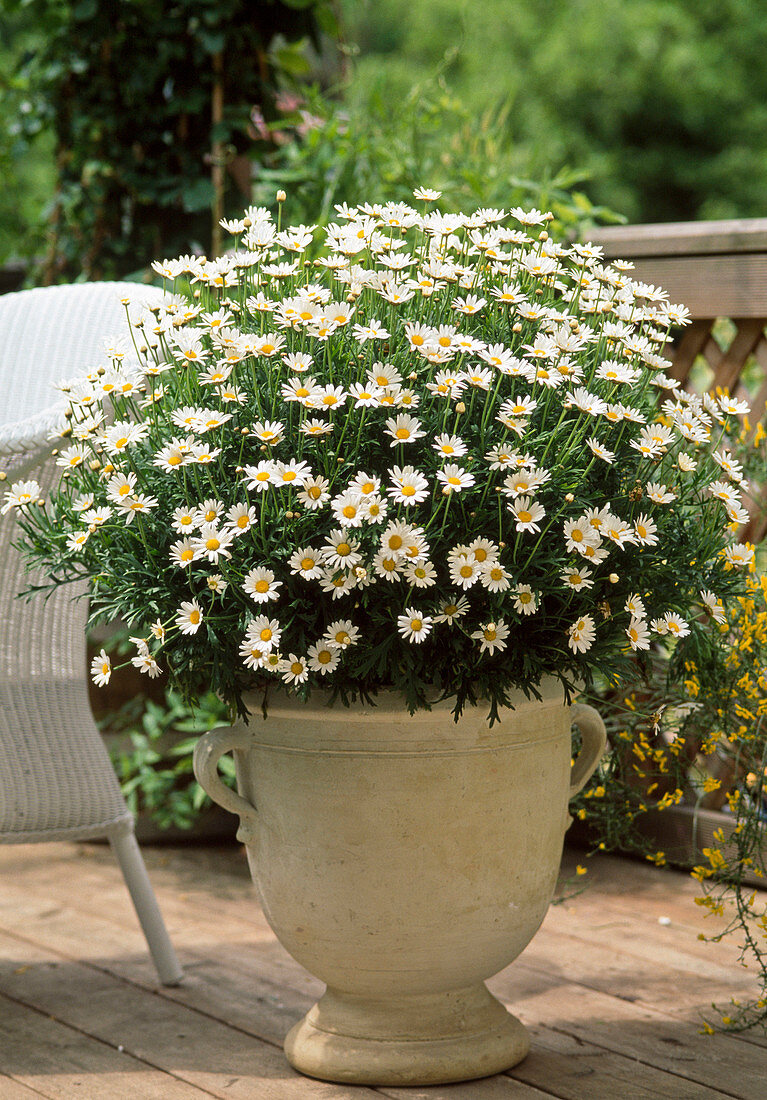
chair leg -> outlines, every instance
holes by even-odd
[[[141,853],[133,832],[122,828],[109,834],[109,840],[122,871],[153,960],[162,984],[168,986],[178,985],[184,976],[170,940],[152,887],[149,880]]]

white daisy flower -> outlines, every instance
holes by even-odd
[[[361,494],[353,489],[349,489],[334,498],[331,502],[331,509],[336,520],[341,526],[354,528],[362,525],[364,518],[364,499]]]
[[[627,599],[624,605],[624,610],[628,612],[633,617],[642,619],[646,617],[646,613],[644,603],[638,594],[632,592]]]
[[[458,436],[446,433],[442,433],[436,437],[432,446],[438,453],[448,458],[458,458],[467,455],[467,448],[465,444]]]
[[[311,478],[312,474],[310,466],[305,462],[291,459],[287,462],[278,461],[274,463],[274,480],[276,485],[280,485],[303,484],[306,479]]]
[[[288,560],[288,564],[293,575],[302,576],[305,580],[317,579],[322,575],[323,567],[321,554],[309,547],[304,547],[295,551]]]
[[[433,617],[433,623],[446,623],[451,626],[454,621],[465,616],[469,609],[469,603],[466,597],[462,596],[457,599],[449,599],[441,600],[439,604],[437,613]]]
[[[728,564],[736,567],[747,566],[751,564],[754,560],[754,547],[749,544],[742,544],[738,543],[727,547],[724,552],[724,557]]]
[[[363,497],[361,506],[363,518],[367,523],[377,524],[383,522],[386,517],[388,510],[388,503],[379,495],[373,495],[368,497]]]
[[[571,588],[575,590],[584,590],[593,587],[594,582],[590,579],[592,575],[592,571],[584,566],[581,567],[573,566],[562,571],[560,575],[563,581]]]
[[[494,593],[507,591],[509,589],[511,582],[510,576],[504,567],[499,561],[490,559],[480,566],[480,582],[485,589]]]
[[[198,555],[191,538],[185,538],[172,544],[169,553],[169,557],[174,564],[181,568],[185,568],[190,565],[197,559]]]
[[[252,620],[247,629],[246,639],[249,643],[258,645],[264,652],[268,652],[278,647],[282,634],[282,629],[277,619],[271,619],[266,615],[259,615]]]
[[[296,684],[305,682],[308,678],[309,672],[309,667],[306,659],[295,654],[290,654],[287,658],[283,660],[281,670],[283,682],[287,684]]]
[[[423,502],[429,496],[428,480],[417,470],[411,466],[400,467],[395,465],[390,472],[390,479],[393,486],[386,491],[395,502],[409,507]]]
[[[272,570],[264,567],[254,567],[249,571],[241,585],[242,590],[257,603],[264,603],[279,599],[279,589],[283,583],[275,580],[275,575]]]
[[[194,600],[182,602],[177,611],[175,622],[176,628],[182,633],[186,635],[196,634],[203,621],[203,610],[195,598]]]
[[[588,651],[592,646],[595,636],[595,626],[594,621],[589,615],[584,615],[578,619],[569,627],[567,632],[568,638],[568,646],[575,653],[580,653]]]
[[[240,503],[231,506],[226,513],[226,525],[236,537],[246,534],[257,521],[257,514],[255,508],[245,503]]]
[[[689,624],[682,616],[674,612],[667,612],[664,617],[667,625],[667,629],[670,634],[677,638],[682,638],[688,636],[690,632]]]
[[[566,542],[566,549],[568,553],[575,552],[582,552],[582,548],[587,545],[598,547],[600,540],[599,533],[584,516],[577,519],[565,521],[563,529]]]
[[[424,588],[436,585],[436,571],[434,567],[430,562],[418,563],[408,562],[405,568],[404,576],[407,582],[411,585],[418,588]]]
[[[516,530],[522,532],[540,532],[540,526],[538,521],[544,517],[546,513],[545,508],[538,502],[533,501],[531,497],[521,496],[509,503],[507,507],[514,517]]]
[[[610,464],[614,463],[615,453],[607,448],[599,441],[595,437],[591,437],[585,441],[587,445],[595,456]]]
[[[219,595],[223,595],[228,586],[228,582],[219,574],[210,574],[206,579],[207,586],[210,591]]]
[[[7,514],[12,508],[21,508],[29,504],[34,503],[40,498],[41,488],[38,482],[34,480],[14,482],[10,490],[5,492],[5,503],[0,510],[0,514]],[[91,496],[88,509],[94,500]],[[82,511],[82,507],[75,509]]]
[[[652,546],[657,545],[658,541],[656,533],[657,527],[650,517],[642,513],[634,522],[634,533],[635,541],[641,545]]]
[[[396,555],[391,552],[384,549],[380,549],[373,558],[372,565],[375,575],[386,581],[393,582],[399,579],[404,573],[406,565],[402,555]]]
[[[141,652],[131,658],[131,664],[140,672],[147,675],[153,679],[159,677],[162,671],[154,657],[147,652]]]
[[[506,639],[510,632],[503,620],[481,624],[479,629],[470,635],[472,639],[479,641],[480,645],[480,653],[488,652],[492,655],[496,650],[501,651],[506,648]]]
[[[111,677],[112,666],[110,658],[102,647],[99,654],[92,659],[90,667],[91,678],[96,686],[102,687],[107,685]]]
[[[397,626],[399,634],[407,641],[417,645],[423,642],[430,632],[432,627],[433,619],[412,607],[408,607],[397,619]]]
[[[475,584],[480,577],[481,565],[474,559],[464,555],[460,555],[449,563],[449,571],[451,583],[460,588],[467,590]]]
[[[269,445],[274,445],[278,443],[282,440],[284,433],[284,425],[278,421],[270,421],[257,421],[250,430],[251,434],[255,436],[263,442]]]
[[[191,540],[193,548],[199,559],[205,558],[213,564],[217,564],[220,558],[228,559],[232,556],[229,548],[233,542],[234,536],[231,530],[227,528],[219,529],[216,523],[204,523],[200,529],[199,536]]]
[[[473,475],[455,463],[448,463],[440,470],[436,471],[436,477],[443,487],[443,493],[461,492],[465,489],[469,488],[475,484],[475,479]]]
[[[301,484],[301,488],[297,494],[297,500],[307,509],[315,511],[323,507],[330,497],[328,489],[329,481],[323,477],[305,477]]]
[[[263,492],[271,485],[273,486],[276,482],[276,464],[271,460],[263,460],[254,466],[250,465],[244,467],[243,473],[247,479],[247,488],[252,491]]]
[[[326,642],[321,640],[308,648],[307,657],[310,670],[327,676],[336,670],[340,660],[340,655],[337,647],[332,647]]]
[[[701,600],[710,616],[719,624],[723,624],[727,621],[722,602],[713,592],[706,590],[700,593]]]
[[[668,489],[664,484],[652,482],[648,482],[645,488],[646,495],[656,503],[669,503],[677,499],[676,494]]]
[[[322,554],[324,562],[333,569],[350,569],[359,564],[363,558],[358,549],[358,542],[350,537],[346,529],[340,528],[330,532],[322,548]]]
[[[413,442],[426,434],[421,428],[420,422],[414,417],[408,414],[401,414],[394,418],[390,418],[385,421],[386,432],[391,438],[391,447],[401,444]]]
[[[343,620],[333,621],[327,628],[322,640],[327,642],[332,646],[338,647],[343,650],[354,644],[359,640],[360,634],[360,630],[349,620]]]
[[[529,615],[535,613],[539,605],[538,597],[529,585],[521,584],[517,588],[514,594],[514,607],[520,614]]]
[[[650,647],[650,633],[646,623],[643,619],[632,616],[630,620],[629,627],[624,631],[629,640],[632,650],[636,651],[641,650],[648,650]]]
[[[309,418],[302,423],[299,429],[301,433],[312,437],[316,437],[332,433],[334,424],[314,418]]]

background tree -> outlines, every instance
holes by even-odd
[[[90,0],[3,0],[2,9],[8,17],[18,12],[38,33],[27,41],[15,79],[17,109],[14,139],[23,146],[42,130],[53,132],[57,188],[48,212],[49,232],[41,282],[119,277],[142,269],[151,258],[194,250],[215,251],[218,217],[242,208],[249,200],[249,166],[240,158],[253,147],[253,111],[257,120],[273,116],[277,75],[283,69],[293,72],[305,65],[299,48],[307,38],[317,42],[322,31],[333,32],[334,20],[329,0],[171,0],[122,0],[118,6]]]

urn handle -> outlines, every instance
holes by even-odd
[[[199,783],[212,800],[230,812],[240,817],[240,827],[237,834],[238,839],[246,844],[255,840],[258,820],[255,808],[250,802],[222,782],[218,772],[218,762],[223,755],[234,750],[247,750],[252,735],[247,729],[235,727],[224,727],[210,731],[202,736],[195,747],[193,758],[194,773]]]
[[[596,769],[606,745],[606,730],[602,718],[594,708],[586,704],[577,703],[571,708],[571,720],[580,730],[582,741],[581,751],[571,769],[570,799],[579,792]]]

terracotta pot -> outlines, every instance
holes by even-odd
[[[239,837],[246,845],[251,871],[268,921],[289,954],[327,984],[327,992],[285,1039],[289,1063],[305,1074],[327,1080],[368,1085],[425,1085],[470,1079],[499,1072],[519,1062],[530,1048],[525,1028],[488,991],[483,981],[515,960],[542,922],[554,889],[568,817],[567,804],[595,768],[604,746],[604,725],[592,707],[563,705],[561,685],[553,680],[543,686],[543,702],[530,701],[520,692],[491,729],[483,705],[468,709],[456,724],[446,702],[409,716],[398,693],[379,693],[376,707],[327,707],[315,692],[309,705],[281,696],[269,701],[268,718],[261,717],[261,697],[249,698],[250,722],[203,735],[194,754],[197,779],[214,800],[241,817]],[[221,754],[234,750],[240,794],[223,786],[215,769]],[[571,724],[579,725],[584,748],[571,768]]]

